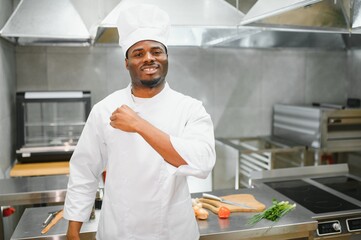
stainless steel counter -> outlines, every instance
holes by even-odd
[[[65,235],[68,223],[68,221],[63,218],[45,234],[41,234],[42,229],[42,224],[47,217],[49,212],[57,211],[63,208],[63,206],[51,206],[47,207],[27,208],[24,212],[10,240],[21,239],[55,239],[59,240],[62,239],[66,239]],[[85,240],[95,239],[95,235],[99,219],[100,210],[95,210],[95,219],[90,221],[83,224],[81,231],[81,239],[87,239]]]
[[[226,240],[239,239],[256,240],[260,239],[264,240],[268,239],[272,240],[293,239],[312,239],[313,233],[317,227],[317,222],[313,220],[309,214],[301,206],[297,206],[295,210],[287,214],[279,222],[272,222],[267,220],[263,220],[254,225],[248,225],[247,222],[255,213],[232,213],[229,219],[219,219],[217,215],[210,213],[209,218],[205,221],[198,221],[201,236],[201,240]],[[265,204],[266,208],[272,205],[272,199],[274,198],[278,200],[289,200],[276,192],[262,187],[257,188],[234,190],[221,190],[212,192],[214,195],[223,196],[231,194],[251,194],[259,201]],[[196,193],[194,197],[198,196]]]
[[[68,180],[68,176],[64,175],[60,175],[56,176],[32,177],[13,178],[0,180],[0,206],[9,205],[19,205],[34,204],[45,203],[64,202]]]
[[[41,206],[44,204],[49,204],[58,203],[58,205],[63,203],[65,198],[68,179],[68,176],[64,175],[51,175],[53,176],[33,177],[24,177],[4,179],[0,179],[0,207],[9,205],[17,208],[17,212],[12,216],[6,218],[8,219],[3,219],[2,214],[0,214],[0,240],[8,239],[13,231],[20,217],[22,212],[27,205],[32,206],[39,204]]]
[[[274,223],[269,221],[263,220],[255,225],[251,226],[246,224],[247,220],[256,213],[232,213],[229,219],[219,219],[218,216],[210,212],[208,220],[198,220],[201,237],[202,240],[210,240],[225,239],[229,240],[236,239],[278,239],[276,240],[287,239],[302,238],[307,239],[311,237],[317,226],[317,222],[312,219],[301,206],[297,206],[295,210],[286,215],[278,222]],[[65,239],[65,234],[67,221],[63,219],[52,229],[45,235],[40,234],[42,221],[46,218],[48,212],[59,209],[59,206],[55,207],[31,208],[25,211],[11,239],[13,240],[24,239]],[[287,200],[281,194],[260,187],[252,189],[228,190],[215,191],[211,193],[221,196],[230,194],[245,193],[253,194],[257,200],[263,203],[268,207],[272,204],[272,199],[275,198],[279,200]],[[95,221],[84,224],[82,230],[83,234],[90,234],[86,239],[93,239],[89,236],[94,236],[97,226],[98,215]],[[200,194],[192,194],[192,197],[200,197]]]

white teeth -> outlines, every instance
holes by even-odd
[[[151,72],[151,71],[155,71],[155,68],[145,68],[144,71]]]

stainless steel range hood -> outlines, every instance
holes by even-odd
[[[180,1],[158,0],[152,0],[151,4],[157,5],[169,14],[171,21],[171,32],[169,45],[176,46],[190,45],[193,46],[202,46],[215,45],[228,40],[233,37],[239,35],[239,30],[237,26],[242,19],[244,14],[223,0],[184,0]],[[129,6],[144,3],[150,3],[150,0],[122,0],[108,15],[101,23],[98,28],[95,38],[95,44],[118,44],[119,38],[117,34],[116,23],[120,10]]]
[[[265,29],[262,35],[273,40],[275,46],[279,45],[288,46],[294,45],[299,38],[299,42],[296,45],[300,47],[305,47],[316,46],[324,48],[353,48],[361,47],[361,32],[359,28],[361,24],[361,0],[285,0],[281,1],[275,0],[258,0],[247,12],[240,24],[243,26],[251,26]],[[238,41],[238,45],[243,44]],[[259,36],[250,36],[253,38]]]
[[[361,37],[357,34],[361,31],[356,28],[361,24],[361,0],[257,0],[228,0],[229,3],[236,3],[233,8],[226,6],[224,1],[174,1],[159,0],[151,2],[167,11],[172,18],[171,40],[169,45],[178,46],[186,45],[208,47],[206,46],[267,48],[278,47],[332,48],[345,49],[361,46]],[[114,24],[118,10],[114,9],[99,27],[95,43],[102,44],[117,43],[118,39],[116,28]],[[146,0],[123,0],[116,8],[120,8],[131,2],[136,3],[147,2]]]
[[[262,48],[282,47],[331,48],[347,49],[361,47],[361,0],[234,0],[179,0],[175,1],[163,0],[58,0],[21,0],[14,12],[0,32],[0,36],[20,45],[44,45],[117,46],[119,37],[115,22],[121,8],[131,4],[150,3],[157,5],[169,13],[171,20],[171,27],[170,46],[199,46],[206,47],[210,46],[229,47]]]
[[[356,0],[350,1],[352,0],[345,0],[345,2],[349,2],[349,5],[351,5],[351,9],[349,17],[351,22],[351,26],[353,29],[357,29],[361,27],[361,0]]]
[[[0,36],[9,40],[19,45],[78,45],[82,46],[97,45],[118,45],[118,32],[115,24],[118,17],[118,13],[121,8],[132,4],[145,3],[149,3],[157,5],[169,13],[171,17],[171,36],[170,45],[191,46],[198,46],[219,44],[223,41],[229,41],[230,38],[235,38],[239,33],[237,26],[242,19],[244,14],[223,0],[199,0],[195,1],[189,0],[176,1],[160,0],[120,0],[113,0],[109,1],[95,0],[90,1],[80,0],[21,0],[14,12],[0,32]],[[113,5],[117,7],[112,6],[112,10],[105,13],[106,5]]]
[[[351,4],[350,0],[343,0],[339,1],[331,0],[285,0],[281,1],[275,0],[258,0],[245,16],[241,22],[242,25],[254,23],[258,26],[262,26],[276,29],[276,28],[285,30],[314,32],[347,33],[352,32],[352,29],[350,25],[355,15],[353,12],[355,9]]]
[[[71,0],[59,0],[55,1],[43,0],[21,0],[14,12],[1,30],[0,35],[5,38],[20,45],[45,45],[57,45],[61,44],[70,45],[74,44],[87,46],[90,45],[90,35],[88,30],[78,13],[70,1]]]

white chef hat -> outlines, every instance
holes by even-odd
[[[167,13],[156,6],[148,4],[141,4],[137,5],[133,5],[120,11],[119,17],[117,23],[118,30],[119,34],[119,43],[122,48],[125,57],[128,49],[136,43],[143,40],[151,40],[159,42],[163,44],[167,49],[167,42],[169,34],[170,28],[170,21],[169,17]]]

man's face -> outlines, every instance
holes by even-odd
[[[145,40],[137,43],[130,47],[128,51],[128,58],[124,61],[126,61],[126,67],[129,71],[130,75],[132,79],[132,84],[138,87],[147,87],[151,88],[156,87],[164,83],[165,78],[167,74],[168,68],[168,57],[164,45],[160,43],[155,41]]]

